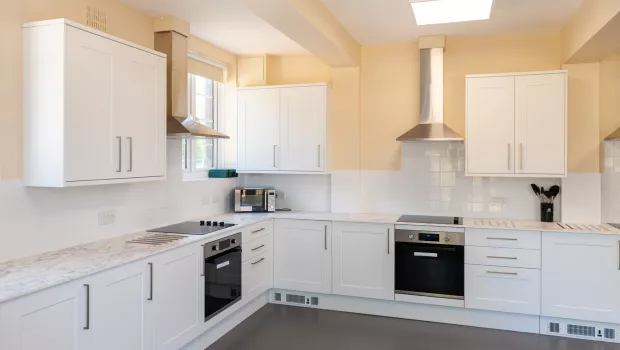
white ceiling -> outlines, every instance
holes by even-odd
[[[214,45],[233,53],[243,55],[262,54],[266,53],[276,55],[307,54],[308,52],[299,45],[255,15],[243,5],[243,0],[120,0],[123,2],[143,12],[153,16],[172,15],[190,22],[192,34]]]
[[[496,35],[524,33],[542,31],[560,30],[583,0],[495,0],[490,20],[425,26],[417,26],[411,7],[408,0],[322,0],[334,15],[355,38],[363,45],[367,45],[414,41],[420,36],[445,34],[463,36]]]

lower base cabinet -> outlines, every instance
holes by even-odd
[[[273,284],[273,258],[271,250],[244,261],[242,267],[242,299],[251,300],[263,293],[272,288]]]

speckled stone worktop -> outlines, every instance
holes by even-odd
[[[224,214],[203,219],[231,222],[238,225],[207,236],[189,236],[173,242],[156,246],[141,244],[130,244],[126,241],[150,235],[145,231],[130,234],[24,258],[0,263],[0,303],[47,288],[84,277],[108,269],[141,259],[185,245],[197,242],[207,242],[218,239],[249,225],[273,218],[289,219],[394,224],[403,224],[397,222],[400,214],[348,214],[305,212],[284,212],[269,214]],[[607,225],[542,223],[538,222],[495,219],[464,219],[464,228],[488,228],[564,232],[603,234],[620,234],[620,230]]]

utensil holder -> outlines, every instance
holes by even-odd
[[[553,222],[554,220],[554,204],[552,203],[541,203],[541,222]]]

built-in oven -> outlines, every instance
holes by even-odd
[[[204,245],[204,266],[205,288],[205,322],[232,305],[241,299],[242,295],[242,258],[241,235],[242,234],[239,233],[208,243]]]
[[[236,188],[234,191],[234,203],[235,212],[241,213],[244,212],[275,212],[276,208],[276,191],[272,188]]]
[[[421,296],[464,300],[464,232],[443,232],[428,230],[395,229],[395,293]]]

